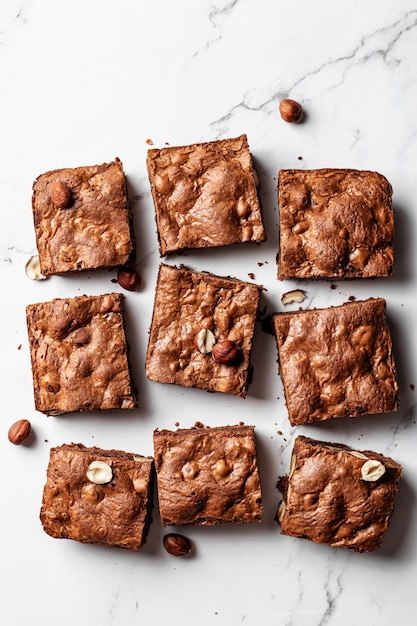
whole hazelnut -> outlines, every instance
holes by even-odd
[[[16,445],[22,444],[29,436],[31,432],[31,423],[26,419],[20,419],[11,426],[8,431],[8,438],[10,442]]]
[[[214,345],[212,351],[212,355],[215,361],[221,364],[231,364],[235,362],[240,355],[240,350],[238,345],[234,342],[230,340],[224,340],[219,342]]]
[[[129,267],[123,267],[118,270],[117,279],[120,286],[124,289],[130,291],[139,291],[142,283],[140,274],[134,269]]]
[[[170,554],[174,556],[185,556],[189,554],[192,549],[192,545],[190,540],[186,537],[182,535],[175,533],[167,533],[163,538],[163,545],[166,551]]]
[[[55,207],[60,208],[67,208],[71,201],[71,190],[66,182],[58,180],[52,183],[50,191],[50,196],[51,200]]]
[[[282,119],[287,122],[292,123],[300,123],[303,118],[303,109],[301,105],[297,102],[291,99],[283,99],[279,105],[279,109]]]

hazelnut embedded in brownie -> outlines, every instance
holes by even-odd
[[[243,523],[260,521],[262,516],[261,488],[257,460],[254,426],[240,425],[208,428],[197,424],[194,428],[173,430],[155,430],[154,435],[154,452],[160,514],[163,525],[213,525],[226,522]]]
[[[210,273],[193,271],[183,266],[178,267],[161,264],[158,276],[146,360],[146,375],[152,381],[233,394],[242,397],[246,396],[249,380],[250,358],[260,292],[259,286],[233,278],[218,277]]]
[[[284,497],[279,506],[277,517],[280,524],[282,534],[302,538],[336,547],[346,547],[358,552],[371,551],[379,548],[391,520],[402,470],[401,466],[390,458],[369,450],[358,451],[342,444],[318,441],[299,435],[294,444],[289,474],[280,478],[278,486]]]
[[[278,261],[278,279],[301,278],[325,279],[392,276],[394,272],[394,254],[393,245],[394,219],[392,205],[392,187],[386,178],[377,172],[349,169],[321,169],[317,170],[280,170],[278,183],[280,235]]]
[[[302,424],[346,416],[383,413],[398,410],[398,384],[392,348],[392,340],[386,317],[386,302],[381,297],[369,300],[348,302],[339,306],[328,308],[278,313],[273,316],[273,326],[278,348],[279,369],[283,383],[289,419],[292,425]]]
[[[257,190],[257,178],[248,144],[246,134],[238,137],[179,147],[169,147],[148,150],[147,166],[156,215],[157,230],[161,256],[186,249],[225,246],[238,243],[265,241],[266,237]]]
[[[105,450],[95,447],[88,448],[81,444],[65,444],[51,449],[46,482],[44,487],[40,517],[45,532],[55,538],[66,538],[85,543],[97,543],[134,550],[139,550],[145,542],[150,522],[152,502],[154,470],[152,458],[117,450]]]
[[[27,305],[26,309],[34,392],[35,406],[38,411],[51,415],[79,411],[87,411],[107,409],[130,409],[136,406],[130,372],[123,313],[123,295],[114,293],[98,296],[81,296],[74,298],[55,299],[51,301]]]
[[[41,272],[44,276],[69,272],[114,267],[123,265],[131,259],[134,249],[131,221],[125,178],[121,161],[117,159],[113,162],[100,165],[61,169],[47,172],[39,176],[33,184],[32,205],[35,231]]]

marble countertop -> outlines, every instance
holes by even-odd
[[[289,626],[410,624],[414,614],[417,547],[416,364],[416,310],[417,84],[415,74],[417,12],[415,0],[368,0],[275,2],[271,0],[88,1],[9,0],[0,6],[0,144],[1,378],[2,391],[0,457],[2,477],[0,622],[16,626],[33,623],[69,625],[183,624]],[[385,297],[399,376],[401,407],[397,413],[294,428],[288,422],[273,336],[257,331],[253,355],[254,377],[246,399],[153,383],[145,378],[144,365],[159,258],[153,207],[145,163],[148,146],[180,145],[236,136],[246,132],[257,167],[268,240],[259,245],[190,252],[167,261],[263,284],[262,306],[265,315],[282,309],[281,294],[301,283],[276,279],[278,240],[277,172],[281,168],[349,167],[379,171],[389,179],[394,189],[396,274],[394,278],[343,282],[304,282],[307,307],[339,305],[350,297]],[[85,293],[92,295],[120,289],[109,271],[30,281],[25,274],[25,263],[36,251],[31,209],[31,192],[34,179],[46,170],[111,161],[117,156],[123,161],[133,213],[142,291],[127,294],[128,326],[140,406],[134,412],[47,417],[34,410],[25,310],[26,304]],[[50,447],[72,442],[151,454],[153,429],[192,426],[197,420],[211,426],[244,422],[256,425],[265,514],[261,524],[186,529],[196,548],[193,558],[173,558],[162,549],[163,530],[156,507],[147,543],[139,553],[49,538],[40,527],[39,512]],[[392,522],[382,547],[374,553],[359,554],[281,535],[274,518],[280,498],[276,478],[287,471],[293,440],[298,433],[382,452],[402,464],[404,473]],[[307,115],[302,125],[285,124],[280,117],[277,104],[285,96],[301,102]],[[26,446],[12,446],[6,438],[10,424],[21,417],[31,420],[34,434]]]

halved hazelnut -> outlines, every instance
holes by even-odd
[[[215,343],[215,339],[214,335],[212,331],[208,329],[201,329],[197,334],[194,339],[194,345],[202,354],[206,354],[211,352],[213,347]]]
[[[113,476],[112,469],[109,464],[99,460],[91,462],[87,470],[87,478],[93,483],[98,485],[108,483],[112,480]]]
[[[32,255],[26,264],[25,269],[26,275],[32,280],[45,280],[47,277],[42,274],[40,268],[40,263],[38,255]]]
[[[362,465],[361,470],[361,477],[364,481],[371,482],[379,480],[382,477],[386,470],[385,466],[379,461],[375,459],[369,459]]]
[[[303,290],[297,289],[285,293],[282,295],[281,300],[282,304],[285,305],[295,303],[300,303],[304,301],[306,297],[306,293]]]

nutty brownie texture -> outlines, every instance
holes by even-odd
[[[26,309],[34,392],[35,406],[38,411],[51,415],[79,411],[110,409],[130,409],[136,407],[129,366],[123,315],[123,295],[114,293],[100,296],[81,296],[74,298],[55,299],[51,301],[28,305]]]
[[[178,267],[161,264],[157,281],[153,313],[146,360],[146,376],[153,381],[228,393],[242,397],[246,396],[249,380],[250,356],[260,292],[260,287],[232,278],[219,277],[209,273],[193,271],[182,266]],[[211,352],[204,354],[199,351],[195,344],[196,337],[201,329],[211,330],[217,343],[227,339],[235,343],[239,350],[239,358],[232,363],[227,364],[216,362]]]
[[[390,276],[394,274],[394,251],[393,247],[394,219],[392,205],[392,187],[385,177],[376,172],[347,169],[322,169],[318,170],[280,170],[278,188],[280,219],[280,248],[278,256],[278,278],[318,278],[327,279]]]
[[[149,525],[152,505],[152,489],[154,474],[153,459],[118,450],[104,450],[96,447],[88,448],[80,444],[65,444],[51,449],[46,482],[44,487],[40,517],[45,532],[54,538],[66,538],[85,543],[99,543],[138,551],[145,542]],[[90,474],[91,469],[98,462],[104,465],[109,473],[105,478],[106,482],[98,475]]]
[[[157,477],[159,508],[163,525],[211,525],[227,522],[239,523],[260,521],[262,516],[261,489],[257,461],[254,427],[240,425],[210,428],[199,426],[189,429],[180,429],[176,431],[164,430],[154,432],[154,452]]]
[[[384,299],[376,298],[362,301],[349,302],[339,306],[329,308],[278,313],[273,316],[273,325],[278,347],[279,367],[284,387],[286,403],[291,424],[295,425],[347,416],[383,413],[398,410],[398,386],[391,337],[386,317],[386,304]]]
[[[33,185],[32,205],[35,231],[41,272],[44,276],[76,271],[115,267],[126,264],[133,256],[134,246],[130,213],[125,178],[121,161],[117,159],[113,162],[100,165],[61,169],[47,172],[39,176]],[[62,207],[55,199],[54,187],[57,183],[68,193],[68,199]]]
[[[155,207],[157,228],[161,256],[185,249],[224,246],[237,243],[265,241],[266,237],[257,190],[257,179],[246,135],[242,135],[236,138],[220,140],[180,147],[168,147],[161,149],[152,149],[148,151],[147,164],[151,189]]]
[[[289,474],[280,478],[278,486],[283,495],[283,499],[279,506],[277,515],[282,534],[302,538],[336,547],[346,547],[358,552],[371,551],[378,548],[390,523],[402,471],[401,466],[390,458],[369,450],[358,451],[341,444],[318,441],[299,435],[295,440]]]

